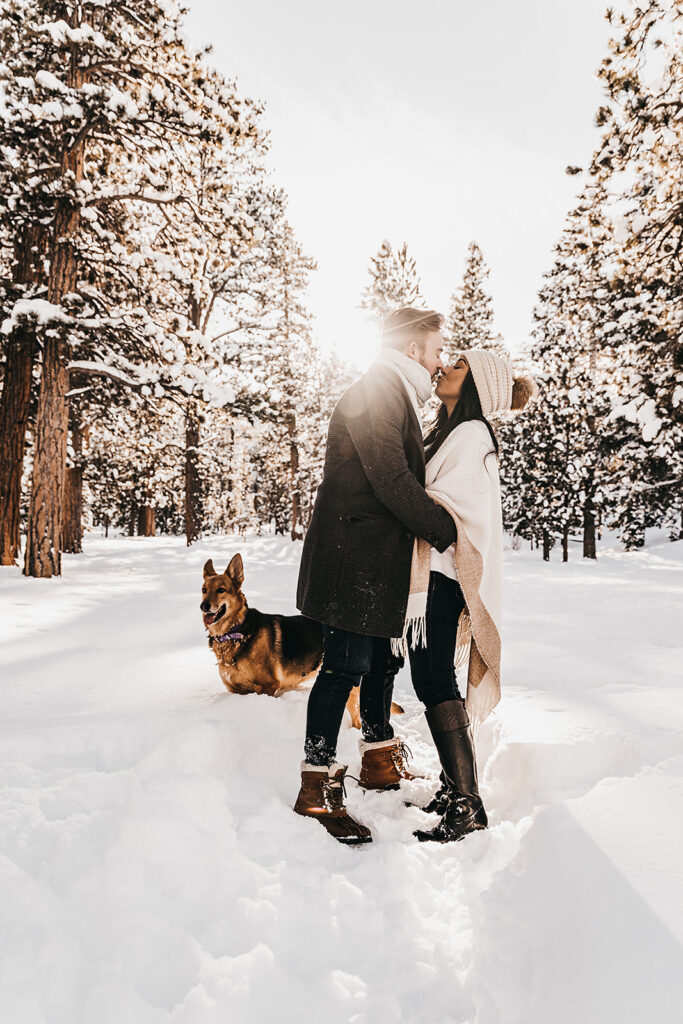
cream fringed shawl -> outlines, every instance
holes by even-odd
[[[502,518],[499,476],[497,463],[486,426],[481,421],[467,421],[454,429],[426,466],[426,489],[431,498],[449,511],[458,527],[454,558],[458,577],[464,595],[471,633],[471,640],[466,701],[470,717],[476,723],[483,722],[500,700],[501,623],[502,615]],[[416,537],[411,568],[410,592],[403,637],[391,641],[394,651],[406,654],[409,634],[412,646],[426,643],[425,620],[430,568],[431,547],[427,541]],[[456,658],[459,663],[463,640],[467,632],[467,622],[461,617]]]

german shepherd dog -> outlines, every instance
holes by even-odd
[[[320,624],[301,615],[286,616],[263,613],[249,606],[241,588],[244,578],[243,558],[238,552],[231,560],[225,572],[218,575],[210,558],[204,565],[201,608],[204,625],[210,634],[208,641],[217,659],[220,677],[228,691],[242,694],[261,693],[276,697],[299,686],[316,675],[322,659],[323,647],[322,629]],[[354,685],[347,704],[353,727],[360,728],[359,687]],[[392,713],[399,714],[404,711],[398,704],[392,704]]]

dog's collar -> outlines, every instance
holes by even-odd
[[[245,614],[241,622],[232,626],[228,632],[219,636],[210,637],[210,642],[241,641],[245,640],[247,638],[247,634],[241,631],[245,624],[249,609],[247,604],[245,607]]]

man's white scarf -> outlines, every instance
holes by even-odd
[[[502,617],[502,517],[498,468],[492,448],[487,428],[479,421],[467,421],[454,429],[427,465],[426,490],[432,499],[446,508],[455,521],[458,533],[454,558],[458,577],[466,602],[466,608],[459,624],[455,664],[461,663],[464,645],[470,642],[467,694],[467,706],[471,719],[476,723],[483,721],[500,700],[501,621]],[[426,610],[430,571],[431,547],[427,541],[416,537],[412,561],[409,599],[403,636],[392,640],[392,649],[397,653],[407,654],[408,636],[413,647],[426,643]]]
[[[428,370],[415,360],[396,350],[384,349],[376,356],[375,365],[382,365],[390,367],[401,378],[418,420],[420,424],[420,409],[430,398],[432,391],[432,381]]]

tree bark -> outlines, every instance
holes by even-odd
[[[21,482],[30,400],[33,364],[36,348],[35,332],[29,328],[17,328],[9,339],[3,389],[0,401],[0,442],[2,454],[0,461],[0,565],[15,565],[20,549],[20,518]]]
[[[67,467],[65,474],[63,508],[62,538],[61,549],[63,553],[82,553],[83,480],[83,467],[82,462],[83,440],[83,433],[79,424],[73,424],[72,429],[72,446],[74,451],[75,463],[73,467]]]
[[[201,504],[201,483],[199,471],[199,455],[198,448],[200,437],[200,428],[198,411],[196,403],[190,402],[186,411],[185,432],[185,523],[186,545],[189,546],[200,538],[202,513]],[[201,330],[202,314],[201,302],[191,292],[190,299],[190,321],[197,330]]]
[[[155,510],[153,506],[147,504],[141,506],[138,511],[138,535],[148,537],[155,536],[156,530]]]
[[[61,573],[60,549],[61,545],[62,510],[68,426],[68,409],[66,395],[68,388],[68,372],[66,368],[66,348],[63,338],[46,337],[44,350],[40,392],[36,425],[36,438],[24,570],[24,575],[47,578]]]
[[[550,535],[547,530],[543,530],[543,561],[550,561],[551,540]]]
[[[568,562],[568,545],[569,529],[566,525],[563,527],[562,542],[562,562]]]
[[[82,534],[81,529],[82,507],[82,467],[77,467],[67,467],[65,475],[63,506],[62,542],[61,547],[62,553],[82,553]]]
[[[584,504],[583,519],[583,558],[597,559],[596,546],[596,538],[595,519],[593,502],[591,498],[587,497]]]
[[[301,519],[301,500],[299,476],[299,453],[296,435],[296,413],[292,409],[286,413],[286,424],[289,436],[290,458],[289,464],[291,497],[291,540],[301,539],[302,531],[300,527]]]
[[[69,374],[68,369],[68,345],[63,325],[59,324],[56,330],[46,332],[36,425],[35,453],[33,469],[24,570],[25,575],[46,578],[61,574],[61,546],[62,508],[67,447]],[[75,291],[77,283],[77,256],[74,241],[80,222],[80,207],[65,196],[57,199],[52,230],[50,271],[47,298],[51,304],[60,305],[65,295]],[[71,174],[76,182],[82,180],[85,138],[70,146],[64,140],[60,158],[61,176]],[[70,87],[81,88],[85,76],[73,52],[67,68],[66,81]],[[83,8],[75,6],[70,18],[72,28],[78,27],[82,23]]]
[[[185,449],[185,529],[187,546],[198,540],[201,534],[201,483],[199,471],[199,461],[198,448],[200,436],[200,427],[196,409],[191,405],[186,414]]]
[[[8,338],[3,390],[0,399],[0,507],[0,565],[12,565],[16,563],[20,548],[20,520],[21,482],[31,395],[32,373],[37,347],[36,329],[28,323],[17,327]],[[15,244],[13,279],[17,285],[36,285],[42,280],[45,243],[45,229],[41,226],[27,226]]]

